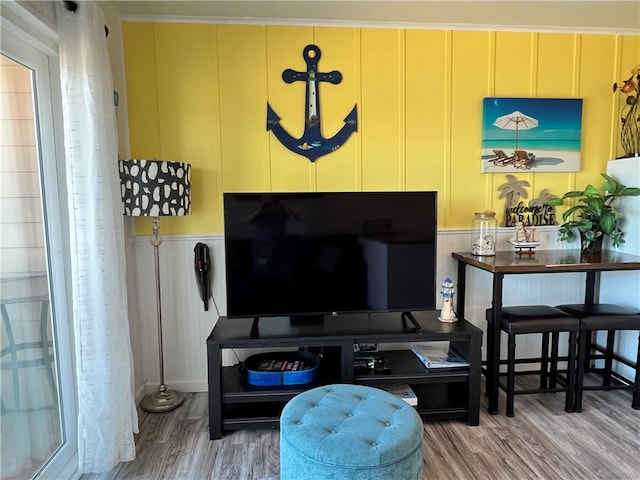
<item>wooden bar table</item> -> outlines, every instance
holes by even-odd
[[[500,361],[500,347],[502,311],[503,282],[505,275],[574,272],[586,272],[585,295],[585,305],[593,305],[596,285],[601,271],[640,270],[640,256],[606,250],[599,254],[584,255],[580,250],[539,250],[532,254],[520,254],[515,251],[498,251],[495,256],[479,256],[466,252],[453,252],[452,256],[458,260],[458,284],[457,313],[460,318],[465,318],[466,267],[471,266],[492,273],[492,316],[487,325],[486,384],[488,399],[488,411],[492,414],[498,413],[498,381]]]

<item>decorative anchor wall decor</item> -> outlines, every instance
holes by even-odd
[[[330,138],[322,138],[321,125],[319,87],[319,82],[325,81],[334,84],[339,84],[342,80],[342,74],[338,71],[323,73],[318,72],[318,65],[321,55],[320,49],[315,45],[307,45],[303,51],[303,57],[307,65],[307,72],[299,72],[289,69],[283,70],[282,77],[286,83],[292,83],[296,81],[306,81],[306,102],[307,108],[305,122],[305,127],[302,137],[294,139],[280,124],[280,118],[267,102],[267,131],[271,130],[279,141],[288,149],[295,153],[304,156],[313,162],[318,158],[337,149],[344,144],[351,134],[357,130],[357,104],[344,119],[345,124],[336,135]]]

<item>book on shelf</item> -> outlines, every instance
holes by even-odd
[[[420,361],[424,364],[427,369],[434,368],[443,368],[462,367],[469,366],[469,363],[456,352],[450,349],[448,350],[441,347],[437,347],[426,344],[412,344],[411,349]]]
[[[418,402],[417,396],[410,386],[406,384],[400,384],[398,385],[387,385],[378,387],[390,393],[403,400],[407,403],[412,406],[417,406]]]

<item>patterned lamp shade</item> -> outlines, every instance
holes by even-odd
[[[153,160],[133,160],[119,160],[119,166],[122,198],[124,206],[124,214],[128,216],[178,216],[191,215],[191,165],[187,163]]]

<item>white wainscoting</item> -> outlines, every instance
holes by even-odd
[[[222,235],[204,236],[165,236],[160,252],[161,286],[165,380],[168,387],[187,392],[207,391],[206,340],[219,316],[226,314],[224,266],[224,240]],[[140,338],[134,345],[134,359],[136,363],[136,387],[145,386],[148,393],[158,387],[159,375],[158,343],[156,313],[155,278],[152,248],[147,237],[137,237],[135,241],[138,306],[141,321],[131,320],[133,330],[139,332]],[[584,274],[564,273],[555,275],[520,275],[507,276],[504,283],[504,305],[525,304],[553,304],[584,301]],[[485,309],[491,305],[491,274],[468,267],[467,278],[467,319],[485,331]],[[438,255],[437,280],[440,284],[447,276],[457,282],[457,262],[451,256],[452,251],[469,251],[471,231],[466,229],[438,231]],[[210,301],[209,311],[205,311],[199,296],[194,271],[194,248],[197,241],[209,245],[213,267],[212,281],[214,302]],[[567,244],[556,241],[557,227],[540,227],[542,249],[558,249],[577,248],[578,244]],[[535,338],[527,338],[518,344],[521,355],[534,356],[539,354],[539,341]],[[224,352],[223,363],[230,366],[246,356],[248,352],[237,350]],[[510,229],[501,229],[498,241],[498,250],[506,250],[512,247],[506,242],[511,233]]]

